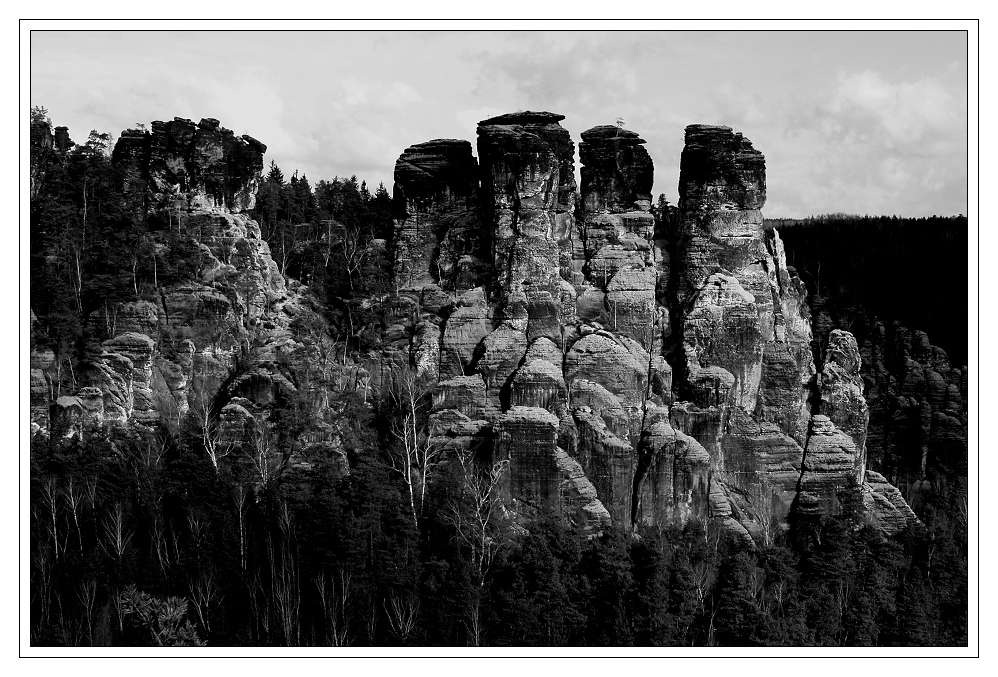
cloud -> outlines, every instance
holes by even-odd
[[[770,201],[766,214],[792,216],[842,211],[875,214],[925,215],[966,213],[966,92],[960,79],[924,76],[914,79],[892,78],[870,69],[837,73],[823,97],[786,107],[783,139],[770,139],[762,149],[767,154]]]
[[[475,146],[475,140],[477,137],[477,126],[480,121],[506,113],[510,112],[509,110],[491,106],[471,109],[467,109],[458,111],[454,114],[464,134],[461,138],[469,139]]]
[[[965,127],[966,115],[966,100],[956,96],[938,80],[926,77],[912,82],[891,83],[870,69],[849,75],[839,73],[839,85],[830,109],[836,115],[861,119],[866,118],[873,120],[894,139],[901,141],[916,140],[928,135],[939,135],[948,136],[955,130]]]
[[[585,109],[608,110],[621,101],[634,99],[639,91],[639,77],[635,55],[635,46],[630,39],[611,36],[602,40],[568,34],[537,33],[525,38],[513,47],[498,51],[482,52],[473,57],[479,66],[478,89],[483,98],[500,99],[505,91],[512,91],[517,101],[530,106],[581,110]]]
[[[946,35],[903,33],[546,32],[467,32],[303,33],[42,31],[32,37],[32,104],[47,105],[54,123],[68,125],[74,138],[84,138],[91,127],[116,134],[137,122],[184,117],[215,117],[237,133],[248,133],[268,145],[267,160],[275,159],[288,176],[296,168],[314,181],[352,175],[391,186],[394,161],[405,147],[434,138],[467,138],[474,146],[478,120],[519,109],[549,110],[567,115],[563,124],[578,144],[581,131],[623,117],[626,127],[642,134],[656,167],[655,191],[675,202],[684,126],[698,122],[726,124],[745,134],[767,156],[770,216],[850,211],[915,215],[966,211],[967,88],[966,41]]]

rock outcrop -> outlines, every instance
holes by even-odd
[[[238,137],[209,118],[196,125],[186,119],[152,123],[150,131],[125,131],[116,146],[111,161],[125,174],[126,189],[154,215],[169,211],[170,238],[150,234],[160,260],[181,261],[187,275],[136,300],[105,305],[91,314],[87,326],[90,341],[71,378],[57,374],[51,350],[36,348],[32,374],[33,418],[40,433],[67,436],[84,435],[88,427],[104,426],[114,434],[150,434],[156,425],[176,429],[186,422],[203,431],[203,442],[215,461],[229,463],[252,483],[266,481],[259,459],[270,456],[276,466],[323,448],[333,455],[343,454],[330,418],[334,413],[323,390],[367,392],[369,374],[355,365],[331,359],[334,347],[316,303],[302,283],[282,276],[257,223],[243,213],[253,206],[266,146],[248,136]],[[301,407],[307,421],[295,439],[276,439],[287,434],[270,421],[277,411],[292,406]],[[258,454],[256,465],[242,462],[252,449]],[[43,399],[55,400],[46,413]]]
[[[806,442],[809,417],[808,386],[815,373],[810,351],[810,329],[801,282],[790,274],[777,233],[764,230],[761,210],[766,198],[765,159],[746,138],[726,127],[695,125],[687,127],[680,176],[680,222],[675,234],[669,299],[672,306],[676,404],[672,408],[673,425],[698,439],[711,455],[713,510],[726,500],[732,516],[757,524],[785,518],[793,497]]]
[[[866,453],[865,444],[869,419],[869,409],[863,394],[863,383],[860,373],[862,362],[856,340],[849,332],[834,329],[830,334],[822,371],[819,376],[820,390],[820,410],[840,430],[851,438],[856,448],[856,459],[854,472],[857,482],[862,482],[866,472]]]
[[[149,130],[124,130],[113,148],[112,161],[125,173],[126,190],[146,195],[150,208],[168,208],[178,211],[202,208],[223,208],[232,212],[248,211],[253,208],[266,146],[248,135],[237,136],[213,118],[204,118],[197,124],[185,118],[152,122]]]
[[[337,348],[307,287],[281,274],[257,223],[241,212],[252,207],[265,147],[249,137],[237,137],[213,120],[156,122],[150,131],[124,132],[112,156],[132,192],[153,212],[167,212],[172,237],[156,243],[165,258],[182,241],[190,274],[134,301],[106,305],[89,316],[87,350],[67,391],[52,349],[34,345],[31,366],[32,431],[70,438],[97,426],[143,430],[194,420],[214,461],[251,473],[269,453],[304,476],[318,454],[348,472],[329,391],[364,394],[411,376],[412,384],[428,384],[425,438],[442,459],[473,460],[498,477],[505,512],[522,522],[552,510],[589,535],[613,525],[630,528],[713,522],[738,539],[767,542],[796,508],[803,515],[832,515],[857,505],[884,532],[896,532],[918,521],[898,489],[869,467],[868,450],[880,455],[893,426],[877,428],[869,422],[902,415],[924,444],[961,444],[958,432],[966,410],[966,376],[922,335],[891,330],[890,351],[879,344],[859,346],[850,333],[833,330],[817,370],[804,285],[787,263],[780,236],[762,225],[766,191],[765,158],[745,137],[724,126],[690,125],[681,157],[679,217],[665,220],[650,210],[654,166],[638,133],[612,126],[595,127],[580,135],[581,188],[575,184],[574,144],[557,113],[519,112],[483,120],[478,126],[478,160],[467,140],[439,139],[408,147],[394,167],[393,293],[362,301],[382,317],[378,349],[362,356]],[[290,438],[277,422],[291,404],[302,423]]]
[[[861,371],[870,418],[866,440],[867,456],[883,474],[901,487],[914,486],[937,468],[941,459],[966,459],[968,452],[968,368],[952,366],[945,351],[932,344],[924,332],[912,331],[896,323],[877,322],[859,350],[862,357]]]
[[[830,514],[853,498],[880,505],[871,497],[896,495],[866,482],[865,439],[866,412],[857,347],[847,332],[834,333],[820,376],[811,355],[811,327],[803,284],[787,263],[778,233],[764,229],[765,159],[746,138],[726,127],[688,126],[681,166],[679,220],[664,230],[650,210],[653,164],[638,133],[612,126],[596,127],[581,134],[581,192],[575,187],[572,139],[555,113],[519,112],[481,121],[478,132],[479,167],[464,142],[441,139],[409,147],[396,164],[397,239],[401,242],[395,271],[424,322],[441,330],[421,333],[409,356],[422,374],[438,374],[432,417],[433,434],[450,445],[488,444],[509,461],[508,496],[517,505],[557,509],[594,532],[604,523],[604,513],[619,525],[680,524],[692,518],[714,519],[742,538],[766,538],[785,524],[795,502],[804,512]],[[471,290],[444,273],[475,252],[489,269]],[[452,229],[465,234],[468,223],[481,223],[481,238],[457,237],[465,248],[442,246]],[[894,513],[874,520],[891,531],[903,521]],[[444,291],[449,290],[451,303],[433,301]],[[820,414],[812,419],[811,400],[819,403]]]
[[[477,211],[477,164],[469,142],[450,139],[439,139],[408,147],[396,161],[394,195],[396,218],[394,270],[397,287],[408,289],[436,284],[445,290],[465,290],[477,286],[482,267],[479,257],[482,253],[481,225]]]

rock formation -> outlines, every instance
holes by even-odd
[[[881,527],[897,531],[909,516],[882,512],[900,496],[867,479],[864,451],[867,414],[855,341],[845,332],[834,333],[820,376],[811,355],[811,326],[802,283],[788,266],[778,233],[764,228],[765,158],[741,135],[725,127],[690,125],[682,158],[678,225],[663,233],[650,210],[653,165],[637,133],[607,125],[582,132],[580,193],[575,190],[573,144],[556,113],[520,112],[488,119],[479,123],[478,212],[472,206],[475,164],[462,142],[438,140],[409,147],[396,164],[396,200],[406,204],[395,225],[400,248],[395,270],[417,304],[422,326],[435,326],[410,344],[410,360],[424,374],[438,374],[430,426],[441,445],[487,445],[509,461],[508,496],[513,506],[554,508],[593,533],[610,519],[621,525],[680,524],[692,518],[715,519],[740,537],[764,537],[784,524],[795,503],[804,512],[833,514],[851,499],[867,502]],[[433,262],[446,259],[445,270],[472,251],[480,251],[488,270],[472,291],[433,269]],[[482,224],[482,238],[462,249],[441,246],[451,229],[477,220]],[[452,304],[434,302],[441,289],[451,290]]]
[[[340,454],[336,432],[323,421],[330,414],[321,390],[366,390],[368,374],[357,366],[333,363],[331,345],[318,310],[304,285],[281,275],[256,222],[241,213],[253,206],[265,146],[247,136],[237,137],[209,118],[196,125],[184,119],[152,123],[152,132],[124,132],[111,160],[126,173],[125,191],[144,199],[151,212],[169,211],[176,238],[157,245],[164,260],[174,256],[170,246],[185,247],[194,254],[185,262],[192,274],[137,301],[108,304],[91,314],[88,325],[91,341],[75,372],[76,391],[57,398],[50,421],[42,398],[53,398],[53,383],[67,380],[55,374],[50,351],[36,348],[32,363],[33,420],[41,432],[71,436],[96,426],[143,431],[157,425],[176,428],[191,415],[204,430],[206,447],[234,462],[255,450],[265,455],[298,454],[325,444],[327,453]],[[268,420],[276,410],[295,402],[313,412],[305,431],[281,450],[273,441],[284,433]]]
[[[266,146],[248,135],[237,136],[213,118],[205,118],[196,124],[185,118],[175,118],[168,122],[153,121],[150,130],[124,130],[114,147],[112,161],[124,171],[128,188],[146,193],[152,207],[169,207],[176,210],[217,207],[234,212],[247,211],[253,208]]]
[[[908,487],[921,481],[937,463],[938,458],[967,458],[968,370],[952,366],[946,352],[932,344],[924,332],[910,330],[897,323],[877,322],[859,350],[862,359],[860,367],[869,409],[869,423],[866,441],[867,456],[900,487]]]
[[[446,290],[465,290],[476,286],[482,266],[479,257],[482,246],[477,208],[477,164],[469,142],[450,139],[439,139],[408,147],[396,161],[394,195],[397,226],[395,241],[395,279],[398,287],[408,289],[435,284]]]
[[[713,509],[727,510],[745,528],[786,517],[795,494],[809,418],[808,385],[815,373],[810,353],[810,329],[801,282],[789,273],[777,233],[764,230],[761,209],[765,202],[765,160],[746,138],[726,127],[695,125],[687,127],[680,176],[680,224],[673,235],[675,252],[669,296],[674,326],[672,335],[676,373],[673,386],[678,401],[672,407],[672,425],[699,440],[711,456]]]
[[[153,122],[151,131],[124,132],[112,156],[127,178],[125,188],[155,212],[166,211],[177,238],[160,241],[164,258],[183,241],[191,274],[135,301],[107,304],[89,316],[89,343],[69,392],[50,348],[34,346],[31,365],[32,432],[72,438],[96,427],[150,429],[196,418],[213,461],[264,474],[268,455],[305,470],[310,453],[336,457],[333,466],[348,470],[333,419],[337,400],[328,391],[364,393],[402,383],[428,385],[428,442],[444,458],[473,459],[498,477],[505,511],[523,524],[540,511],[555,511],[586,533],[596,534],[613,524],[626,528],[713,522],[740,539],[764,541],[787,524],[789,514],[824,515],[863,505],[870,521],[890,533],[917,521],[898,489],[868,467],[868,447],[880,452],[885,435],[868,426],[889,400],[938,444],[961,443],[955,432],[965,411],[966,377],[922,336],[895,331],[889,355],[878,346],[859,346],[849,332],[833,331],[816,369],[804,285],[787,263],[780,236],[762,225],[766,192],[765,159],[745,137],[724,126],[690,125],[681,161],[679,215],[666,223],[650,210],[654,166],[638,133],[612,126],[595,127],[580,135],[581,189],[575,184],[575,146],[559,114],[521,111],[481,121],[476,161],[469,142],[441,138],[404,149],[395,166],[393,264],[395,293],[363,301],[382,315],[379,351],[340,358],[307,287],[281,274],[256,222],[241,212],[252,207],[265,147],[249,137],[237,137],[213,120]],[[291,433],[273,422],[292,409],[303,423]],[[865,380],[888,361],[894,369]]]

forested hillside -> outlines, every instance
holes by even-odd
[[[513,512],[499,482],[510,462],[475,448],[444,453],[429,445],[436,390],[390,348],[409,310],[396,285],[396,221],[408,216],[381,185],[373,192],[355,176],[315,181],[268,163],[249,214],[154,208],[123,150],[150,144],[146,129],[129,130],[130,147],[95,131],[81,144],[36,108],[32,112],[30,272],[32,405],[30,464],[31,642],[40,646],[918,646],[967,644],[967,534],[966,443],[939,414],[966,425],[966,410],[954,411],[944,391],[924,444],[901,438],[882,444],[873,465],[903,489],[927,480],[913,507],[921,521],[891,536],[870,523],[861,504],[846,504],[834,515],[792,513],[789,524],[756,541],[730,537],[718,520],[693,517],[683,525],[609,524],[598,532],[541,507],[527,521]],[[873,316],[926,330],[958,365],[962,306],[955,294],[967,221],[941,219],[905,224],[870,219],[838,224],[835,238],[809,225],[778,224],[792,264],[809,290],[815,322],[850,329],[862,343],[877,344]],[[217,121],[202,121],[194,134],[254,149],[254,140],[232,141]],[[458,317],[473,309],[439,289],[439,306]],[[908,295],[877,294],[903,273]],[[911,394],[904,412],[931,399]],[[653,225],[662,233],[669,223],[658,211]]]
[[[867,337],[874,318],[888,323],[895,321],[912,330],[922,331],[948,353],[951,363],[956,366],[967,364],[968,298],[968,225],[966,216],[912,218],[834,214],[800,219],[766,219],[767,227],[777,228],[786,245],[788,261],[807,283],[810,304],[817,321],[847,326],[861,343]]]

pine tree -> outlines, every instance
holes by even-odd
[[[765,618],[756,604],[754,578],[760,575],[753,557],[746,552],[740,551],[723,562],[719,570],[717,588],[715,596],[713,621],[718,644],[722,646],[748,646],[761,645],[767,632]]]

